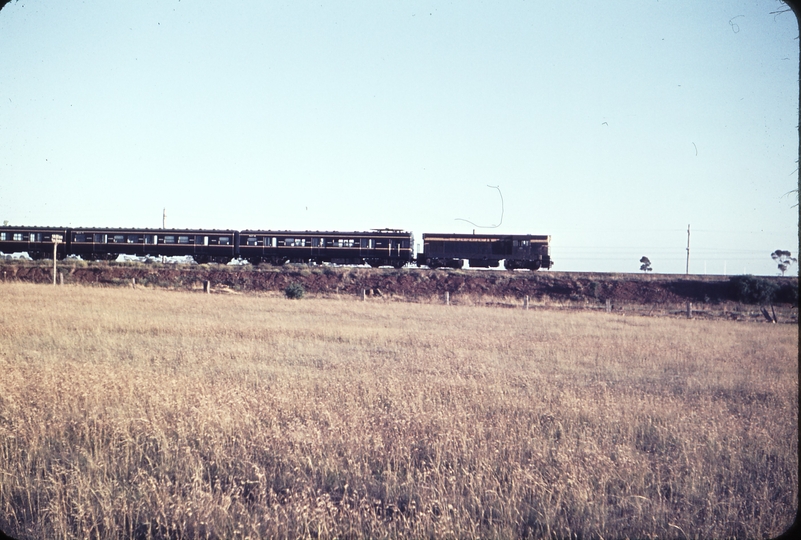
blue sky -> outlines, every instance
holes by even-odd
[[[188,0],[130,2],[25,0],[9,3],[0,13],[0,220],[19,225],[160,227],[165,207],[168,227],[357,230],[388,227],[412,230],[419,241],[423,232],[482,232],[551,234],[554,270],[637,272],[642,255],[650,257],[655,272],[684,273],[688,223],[691,227],[690,273],[777,274],[771,251],[798,249],[797,188],[799,35],[796,18],[778,0],[716,2],[639,0],[595,3],[597,7],[527,1],[491,2],[288,2],[234,1],[223,4]]]

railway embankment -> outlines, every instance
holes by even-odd
[[[59,261],[57,269],[59,282],[68,285],[153,287],[192,291],[202,290],[206,282],[214,293],[247,293],[280,292],[293,283],[300,284],[307,293],[315,295],[361,295],[409,301],[427,301],[447,294],[455,302],[469,298],[475,303],[501,303],[528,300],[541,305],[556,303],[593,306],[617,306],[633,304],[662,307],[692,302],[697,308],[724,303],[759,305],[770,304],[792,307],[798,304],[798,279],[793,277],[718,276],[700,275],[594,273],[464,270],[433,270],[414,268],[395,269],[385,268],[285,265],[281,267],[145,263],[92,262],[76,261]],[[5,261],[0,264],[0,280],[53,283],[52,261]]]

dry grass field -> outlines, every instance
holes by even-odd
[[[225,295],[4,283],[0,293],[0,529],[20,539],[277,538],[521,538],[764,538],[779,535],[794,521],[798,502],[798,338],[796,326],[494,308],[312,298],[294,301],[274,296]]]

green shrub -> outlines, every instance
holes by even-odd
[[[774,299],[779,289],[779,285],[773,282],[763,278],[759,278],[751,275],[732,276],[730,283],[733,288],[734,295],[737,300],[743,303],[752,304],[764,304],[771,303]]]
[[[301,284],[297,283],[293,283],[285,288],[284,292],[287,298],[294,299],[301,299],[305,293],[305,289]]]

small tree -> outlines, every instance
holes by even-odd
[[[777,250],[771,254],[772,259],[778,262],[778,268],[781,272],[783,277],[787,270],[792,264],[797,262],[797,259],[792,257],[791,251]]]
[[[643,256],[640,260],[639,262],[642,263],[640,267],[640,271],[647,272],[652,271],[651,265],[651,261],[645,256]]]

